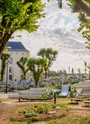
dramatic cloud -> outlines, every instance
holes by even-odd
[[[13,40],[21,41],[30,52],[31,54],[31,56],[37,57],[37,52],[40,48],[44,48],[51,47],[54,49],[58,50],[59,53],[57,59],[54,63],[52,67],[53,70],[67,69],[68,71],[68,66],[71,66],[71,68],[74,68],[77,72],[78,68],[81,68],[83,72],[84,68],[84,61],[90,62],[89,61],[89,57],[90,53],[88,51],[85,47],[85,39],[82,38],[82,36],[77,30],[79,26],[79,22],[77,16],[77,14],[71,13],[71,12],[70,8],[66,5],[66,2],[63,3],[63,9],[58,8],[58,5],[56,0],[52,1],[46,4],[46,10],[45,8],[46,18],[42,19],[39,21],[40,27],[37,32],[30,34],[24,31],[19,33],[22,34],[22,38],[16,38],[16,36]],[[16,35],[20,32],[17,32],[13,35],[18,36]],[[45,0],[43,1],[46,2]]]

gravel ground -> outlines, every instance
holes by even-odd
[[[16,112],[13,110],[16,110],[16,107],[18,109],[22,108],[20,109],[25,108],[28,106],[29,106],[34,103],[38,104],[39,103],[43,103],[41,104],[46,103],[47,103],[49,102],[18,102],[18,100],[16,99],[8,99],[8,94],[0,93],[0,102],[1,100],[0,107],[0,124],[11,124],[9,123],[10,117]],[[73,114],[73,116],[84,117],[90,117],[90,107],[86,108],[83,107],[81,103],[80,105],[71,105],[73,106],[69,105],[71,106],[69,107],[74,109],[70,110],[70,119]],[[70,102],[70,99],[65,98],[63,99],[57,99],[57,103],[66,103]],[[46,122],[36,122],[38,123],[34,123],[37,124],[46,124]],[[53,103],[53,100],[50,102],[49,103]]]
[[[13,107],[14,106],[10,105],[4,103],[0,103],[0,124],[7,124],[7,122],[9,119],[10,115],[12,112]]]

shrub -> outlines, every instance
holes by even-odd
[[[37,116],[37,114],[31,111],[31,112],[25,114],[25,117],[30,118],[28,117]]]
[[[24,114],[31,112],[31,110],[27,109],[23,111],[23,115]]]
[[[31,120],[31,122],[39,121],[40,119],[37,117],[33,117],[29,120]]]
[[[59,85],[55,86],[55,88],[60,90],[62,86],[60,83]]]
[[[44,107],[42,106],[38,106],[37,109],[37,113],[41,114],[44,113]]]
[[[32,111],[28,109],[29,110],[24,110],[23,113],[25,116],[26,117],[28,118],[33,116],[37,116],[37,113],[33,112]]]
[[[90,124],[90,120],[89,119],[88,124]]]
[[[70,82],[71,84],[75,84],[80,82],[80,80],[71,80]]]
[[[45,110],[44,111],[46,115],[48,112],[48,105],[45,105]]]
[[[28,119],[27,124],[32,124],[31,120],[29,120]]]
[[[55,108],[58,106],[62,108],[68,108],[66,104],[52,104],[52,107]]]
[[[10,121],[15,122],[23,122],[23,120],[16,118],[11,118]]]

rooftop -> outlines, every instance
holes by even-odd
[[[9,48],[10,46],[9,51],[28,51],[21,42],[9,41],[8,40],[7,45]]]

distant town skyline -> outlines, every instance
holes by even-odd
[[[77,14],[71,12],[70,8],[68,7],[65,1],[64,1],[63,5],[63,9],[58,8],[58,4],[57,1],[55,1],[51,0],[50,2],[46,4],[45,12],[46,16],[46,17],[40,20],[39,21],[40,26],[38,30],[35,32],[31,34],[27,33],[26,31],[18,32],[14,33],[14,39],[10,39],[13,41],[21,41],[30,52],[32,58],[33,57],[37,57],[37,53],[41,47],[42,48],[52,47],[52,48],[57,50],[58,52],[58,56],[56,60],[51,68],[51,70],[60,70],[64,69],[68,71],[69,71],[69,65],[71,69],[73,67],[76,73],[78,70],[79,67],[83,73],[84,71],[84,61],[87,61],[85,62],[90,63],[89,58],[90,54],[89,50],[86,49],[85,44],[86,39],[82,38],[82,34],[77,32],[77,30],[79,26],[79,22],[77,16]],[[22,37],[17,37],[18,33],[22,35]],[[46,0],[43,1],[46,2]]]

